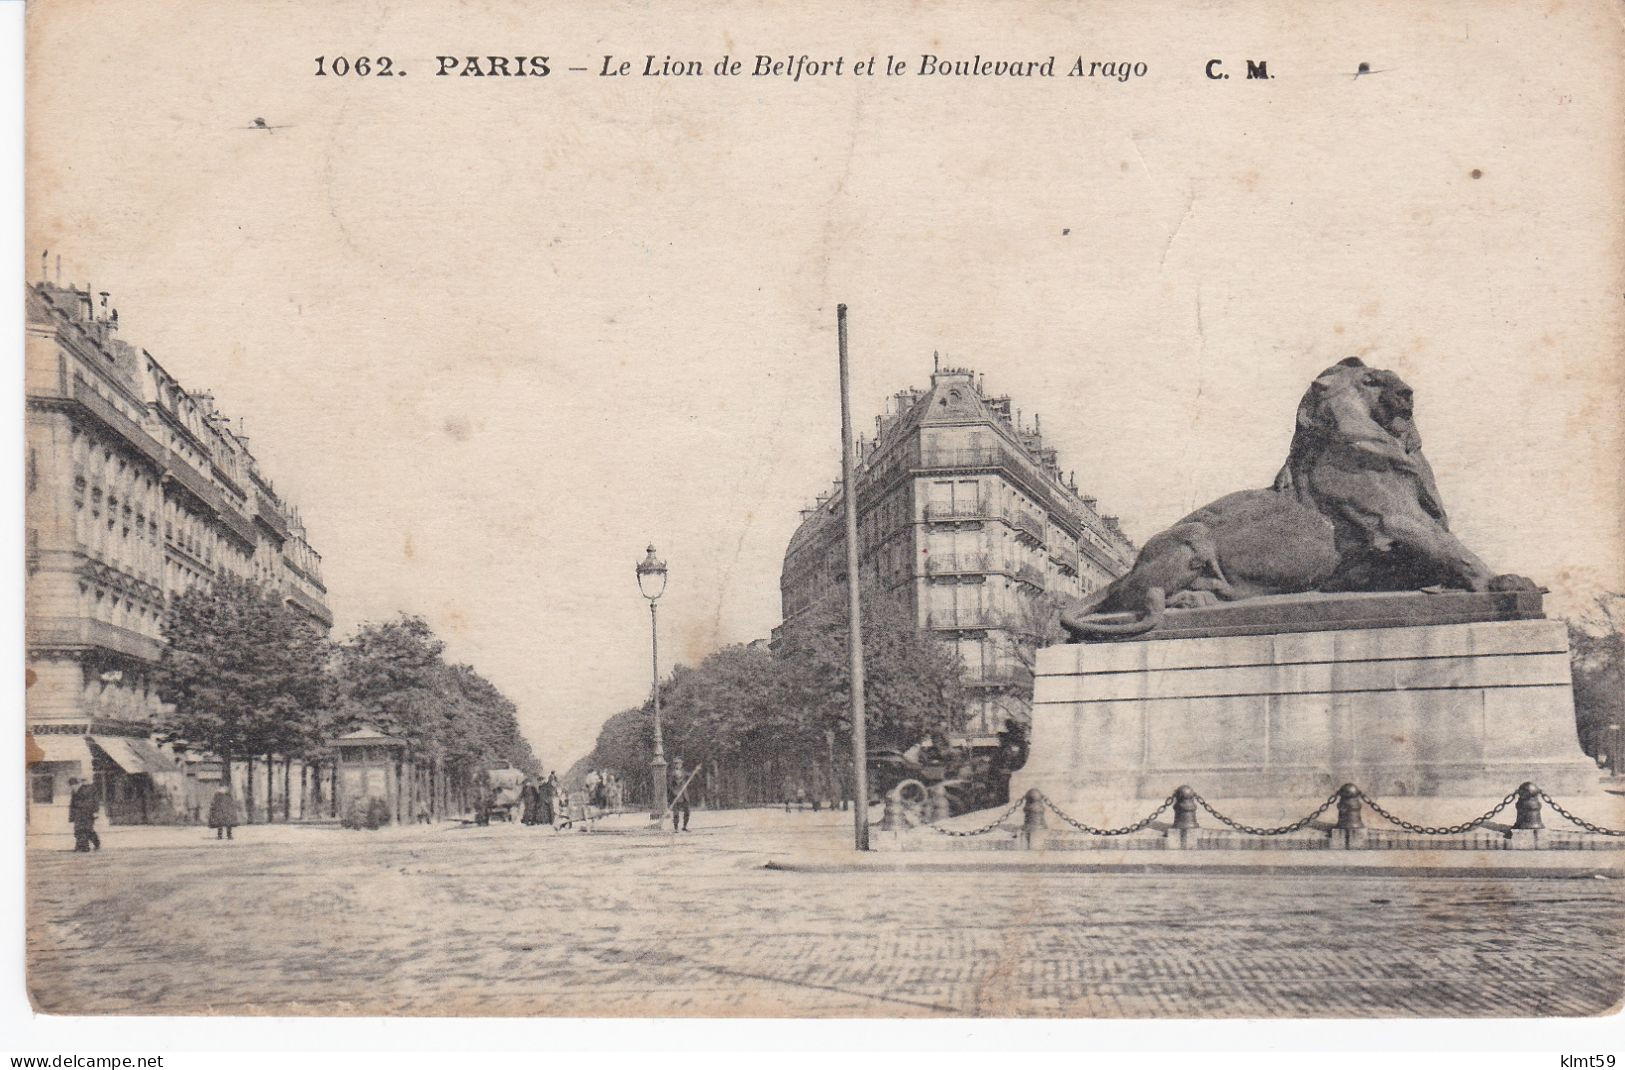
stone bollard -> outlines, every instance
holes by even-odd
[[[1044,797],[1040,789],[1032,788],[1024,796],[1023,812],[1022,845],[1024,850],[1040,850],[1044,847],[1047,834]]]
[[[1330,845],[1335,848],[1351,849],[1362,845],[1365,833],[1362,813],[1363,803],[1361,790],[1353,783],[1346,783],[1338,791],[1338,817],[1336,825],[1330,833]]]
[[[1509,846],[1514,849],[1539,849],[1544,829],[1541,813],[1540,789],[1531,782],[1525,782],[1517,788],[1516,821],[1509,833]]]
[[[1198,828],[1196,794],[1193,788],[1187,785],[1183,785],[1175,789],[1174,796],[1175,800],[1173,805],[1174,815],[1173,828],[1183,830]]]
[[[950,817],[951,813],[946,787],[938,783],[929,789],[926,807],[926,822],[932,824],[936,824]]]
[[[1517,790],[1518,797],[1515,804],[1517,817],[1514,828],[1520,830],[1539,830],[1544,828],[1541,813],[1540,789],[1531,782],[1524,782]]]
[[[1172,849],[1187,849],[1194,845],[1195,838],[1194,834],[1199,828],[1196,815],[1197,807],[1194,789],[1187,785],[1180,785],[1174,792],[1174,818],[1172,827],[1165,836],[1165,847]]]

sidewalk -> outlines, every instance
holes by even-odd
[[[598,818],[589,826],[581,821],[557,830],[499,821],[484,827],[452,818],[429,824],[390,825],[376,830],[346,829],[331,821],[237,825],[232,841],[217,840],[215,830],[199,825],[111,825],[98,821],[97,830],[105,852],[161,848],[240,847],[293,844],[324,847],[424,841],[448,843],[513,835],[529,841],[561,837],[604,838],[632,836],[669,839],[679,843],[694,837],[714,841],[721,835],[738,834],[741,845],[765,849],[785,843],[796,844],[809,837],[842,842],[841,828],[850,843],[851,812],[784,812],[779,808],[693,811],[690,833],[671,834],[669,821],[658,826],[643,809]],[[64,820],[60,826],[28,828],[24,842],[27,851],[73,852],[74,832]]]
[[[1057,851],[976,851],[844,852],[802,849],[776,853],[765,865],[770,870],[816,874],[1050,873],[1059,874],[1216,874],[1294,877],[1329,875],[1489,878],[1573,878],[1625,880],[1625,852],[1562,851],[1279,850]]]

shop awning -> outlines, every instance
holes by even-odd
[[[29,765],[41,762],[59,762],[88,763],[91,756],[86,743],[87,737],[77,734],[30,734],[28,738]],[[35,757],[36,748],[41,756]]]
[[[177,771],[176,763],[163,754],[158,748],[147,740],[106,735],[97,737],[87,737],[111,760],[127,773],[136,774],[172,773]]]

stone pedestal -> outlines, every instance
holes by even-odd
[[[1167,629],[1140,640],[1049,647],[1037,659],[1030,762],[1012,779],[1012,797],[1034,787],[1059,800],[1163,800],[1177,785],[1188,784],[1210,801],[1237,799],[1296,800],[1313,806],[1348,781],[1379,799],[1418,797],[1496,800],[1531,780],[1559,798],[1597,794],[1600,771],[1580,750],[1575,726],[1566,625],[1529,616],[1526,604],[1497,612],[1495,596],[1404,595],[1332,597],[1341,608],[1315,631],[1314,600],[1281,600],[1282,631],[1266,632],[1269,599],[1246,603],[1245,631],[1224,622],[1223,607],[1168,614]],[[1484,616],[1506,618],[1411,625],[1449,603],[1460,610],[1472,596],[1484,599]],[[1363,627],[1341,626],[1359,618]]]

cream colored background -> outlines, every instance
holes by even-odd
[[[867,428],[889,393],[927,380],[933,349],[1035,412],[1081,484],[1139,540],[1220,493],[1268,483],[1285,454],[1297,398],[1316,371],[1350,353],[1398,371],[1417,389],[1420,427],[1457,531],[1494,566],[1548,583],[1558,612],[1625,584],[1621,465],[1625,324],[1625,136],[1620,119],[1625,31],[1617,3],[1401,3],[1109,5],[1014,3],[814,4],[101,3],[41,0],[31,10],[28,75],[30,276],[44,247],[63,256],[64,280],[112,291],[126,335],[246,424],[266,471],[302,511],[324,562],[341,636],[362,620],[415,611],[512,696],[544,761],[560,770],[589,747],[601,720],[647,693],[647,622],[631,569],[651,538],[672,566],[663,650],[690,661],[727,642],[763,637],[778,620],[778,566],[800,506],[838,473],[834,304],[850,304],[856,419]],[[708,69],[721,54],[920,55],[1146,61],[1150,74],[1136,81],[901,78],[715,79]],[[434,78],[436,53],[550,56],[546,79]],[[604,53],[701,58],[708,74],[689,80],[596,77]],[[392,55],[406,79],[313,78],[314,56]],[[1267,60],[1273,81],[1243,82],[1244,60]],[[1223,58],[1231,81],[1203,78],[1207,59]]]

